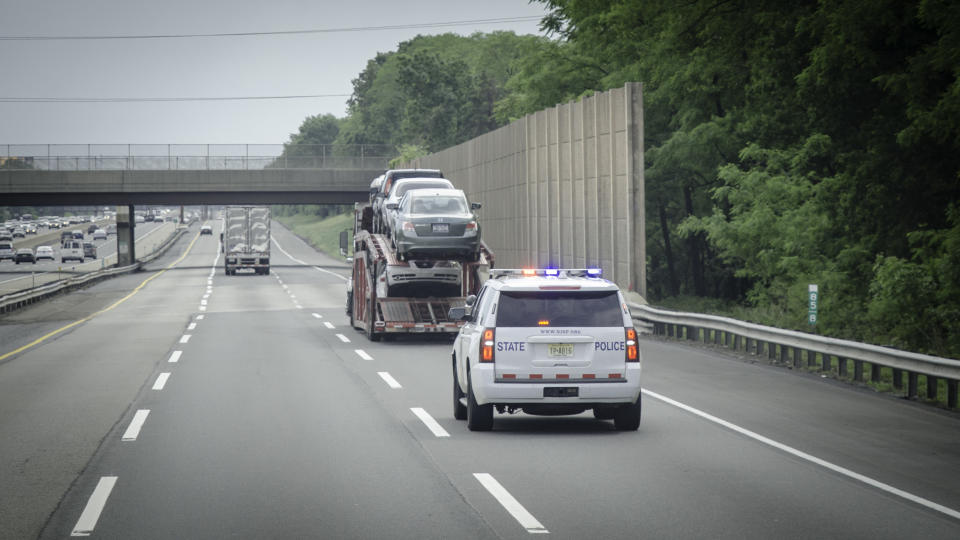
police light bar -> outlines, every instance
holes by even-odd
[[[603,269],[597,268],[564,269],[562,268],[542,268],[538,269],[532,268],[525,268],[523,269],[496,269],[490,270],[490,277],[495,279],[503,277],[512,276],[535,277],[533,276],[552,277],[580,277],[601,278]]]

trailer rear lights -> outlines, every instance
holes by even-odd
[[[489,328],[484,330],[483,335],[483,341],[481,347],[481,362],[494,362],[494,329]]]

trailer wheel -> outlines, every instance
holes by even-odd
[[[374,301],[372,298],[368,300],[368,310],[366,334],[370,341],[377,342],[381,340],[381,335],[376,333],[374,330],[375,315],[374,317],[375,305]]]

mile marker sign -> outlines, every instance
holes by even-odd
[[[815,325],[817,321],[817,316],[819,296],[818,291],[818,285],[814,284],[810,284],[808,287],[808,296],[809,300],[808,309],[808,321],[810,325]]]

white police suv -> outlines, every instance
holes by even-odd
[[[599,269],[525,269],[521,270],[493,270],[478,295],[467,299],[467,307],[451,308],[449,315],[450,320],[463,320],[464,324],[455,340],[452,353],[454,417],[466,421],[471,431],[491,430],[494,409],[501,413],[523,412],[538,415],[579,414],[591,408],[597,419],[613,419],[618,430],[637,430],[641,416],[641,358],[635,329],[623,296],[615,284],[600,277]]]

